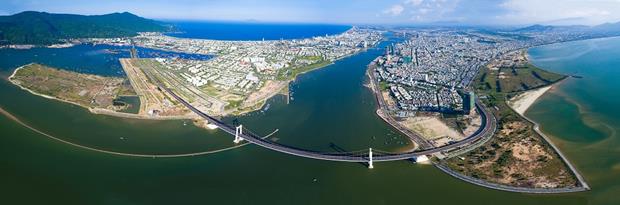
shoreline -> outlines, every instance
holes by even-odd
[[[615,36],[593,37],[595,38],[579,39],[571,40],[556,42],[544,44],[536,45],[525,48],[526,49],[527,49],[526,51],[532,48],[537,48],[537,47],[553,45],[558,44],[573,42],[584,41],[601,39],[618,38],[620,38],[620,35],[616,35]]]
[[[410,141],[414,144],[413,150],[419,149],[421,147],[425,149],[433,148],[432,144],[431,144],[423,138],[412,131],[407,129],[403,127],[390,116],[386,113],[384,108],[385,104],[384,102],[383,95],[380,93],[381,91],[375,81],[375,78],[371,66],[367,66],[366,75],[370,81],[368,87],[371,91],[375,97],[377,103],[377,107],[379,107],[375,110],[375,114],[380,117],[383,121],[387,123],[393,128],[408,137]],[[374,63],[374,59],[371,63]]]
[[[518,114],[520,117],[533,124],[533,130],[542,137],[543,141],[551,147],[558,155],[561,159],[563,163],[572,173],[575,177],[579,185],[571,188],[536,188],[518,187],[490,182],[464,175],[453,170],[441,163],[433,163],[434,166],[445,173],[459,180],[479,186],[491,189],[502,191],[518,193],[537,194],[557,194],[582,192],[592,190],[581,174],[561,151],[553,142],[551,139],[540,130],[540,124],[529,118],[516,110],[510,105],[508,100],[506,100],[507,107]],[[525,111],[550,89],[568,78],[564,78],[551,84],[537,89],[529,90],[530,92],[534,91],[538,91],[537,96],[528,96],[528,103]],[[493,134],[489,139],[495,135]]]
[[[109,116],[125,118],[132,119],[155,120],[176,120],[191,119],[195,119],[195,117],[189,116],[148,116],[131,113],[125,113],[107,109],[103,108],[93,108],[82,105],[81,104],[51,96],[39,93],[38,93],[19,84],[11,79],[16,75],[17,71],[29,65],[31,65],[34,63],[30,63],[16,68],[13,72],[7,79],[10,83],[18,87],[22,90],[26,91],[33,95],[41,97],[52,100],[54,100],[73,105],[78,106],[87,110],[92,114]]]
[[[540,130],[540,124],[525,115],[525,111],[532,105],[542,96],[550,89],[567,79],[565,78],[542,88],[547,88],[529,104],[523,112],[520,112],[514,108],[508,100],[506,102],[509,108],[513,111],[517,113],[521,117],[529,122],[533,124],[533,130],[542,137],[547,144],[551,146],[551,148],[555,151],[565,164],[571,171],[583,189],[583,191],[591,190],[590,186],[587,183],[582,175],[570,161],[547,135]]]
[[[88,110],[91,114],[111,116],[121,118],[145,120],[194,120],[198,118],[192,114],[186,115],[162,116],[155,116],[143,115],[132,113],[128,113],[120,112],[103,108],[92,108],[81,104],[36,92],[21,85],[12,80],[18,71],[23,68],[34,63],[28,63],[13,70],[12,74],[6,79],[12,84],[36,96],[71,104]],[[301,72],[291,79],[286,81],[285,86],[282,86],[272,92],[264,98],[258,101],[259,103],[244,108],[253,108],[255,109],[242,110],[240,113],[225,113],[219,117],[234,116],[241,116],[253,112],[261,110],[264,107],[268,100],[278,95],[301,75],[327,67],[335,64],[336,62],[367,51],[369,49],[362,49],[362,50],[340,57],[322,66]]]
[[[230,112],[221,115],[221,117],[232,116],[240,116],[248,114],[253,112],[262,110],[265,105],[266,105],[268,100],[280,94],[284,95],[288,98],[290,94],[284,94],[283,91],[289,87],[291,83],[295,81],[299,76],[313,71],[325,68],[331,65],[335,64],[335,62],[341,60],[339,59],[331,62],[323,66],[312,69],[299,73],[290,80],[282,81],[284,85],[278,88],[273,90],[265,97],[257,101],[258,103],[240,108],[242,109],[238,113]],[[358,52],[351,55],[358,54],[362,52]]]
[[[489,182],[479,179],[464,175],[455,171],[444,165],[439,163],[433,163],[434,166],[445,173],[455,178],[463,181],[469,183],[486,188],[496,190],[510,192],[515,193],[538,194],[554,194],[573,193],[587,191],[591,189],[587,185],[582,187],[564,188],[534,188],[518,187],[500,184]]]
[[[487,188],[501,191],[534,194],[558,194],[582,192],[592,190],[581,174],[561,151],[553,142],[551,139],[540,130],[540,124],[529,118],[524,114],[536,101],[556,85],[567,79],[568,78],[564,78],[551,84],[540,88],[524,91],[520,95],[530,92],[531,95],[523,97],[526,99],[518,99],[524,104],[520,104],[519,111],[514,108],[508,100],[505,102],[511,110],[515,112],[524,119],[533,124],[533,130],[542,137],[543,141],[549,145],[558,155],[562,161],[575,177],[580,186],[576,186],[571,188],[534,188],[518,187],[490,182],[475,178],[459,173],[440,163],[434,163],[434,166],[450,176],[472,184]]]
[[[553,89],[572,76],[565,73],[563,78],[546,86],[532,90],[524,91],[520,94],[510,99],[506,99],[505,104],[506,102],[507,107],[516,113],[525,120],[533,124],[533,130],[542,137],[545,142],[555,151],[562,160],[562,161],[571,171],[581,186],[582,191],[586,191],[591,190],[585,179],[571,162],[548,136],[540,130],[540,124],[525,115],[526,111],[551,89]],[[537,47],[565,43],[575,41],[567,41],[563,42],[558,42],[549,44],[533,46],[525,49],[527,56],[527,62],[543,70],[546,70],[534,64],[529,54],[529,49]],[[612,37],[595,38],[579,40],[580,41],[603,39],[612,38],[620,38],[620,36],[610,36]]]
[[[507,98],[507,105],[512,108],[515,112],[521,115],[525,115],[524,114],[535,102],[546,93],[555,86],[555,83],[543,87],[530,90],[524,91],[508,100]]]
[[[531,188],[510,186],[486,181],[461,174],[440,163],[433,163],[436,168],[453,177],[462,181],[486,188],[503,191],[518,193],[541,194],[551,194],[572,193],[592,190],[583,177],[569,160],[551,140],[549,137],[540,131],[540,125],[536,122],[525,116],[525,112],[542,96],[555,86],[570,77],[570,75],[561,74],[565,77],[546,86],[535,88],[531,90],[523,91],[518,95],[510,99],[504,99],[507,107],[529,122],[533,124],[533,130],[541,136],[544,142],[550,146],[558,155],[561,159],[563,163],[572,173],[575,177],[579,185],[572,188],[551,188],[547,189],[541,188]],[[529,59],[529,49],[550,44],[543,44],[545,45],[540,45],[524,48],[527,54],[527,59],[532,65],[537,66]],[[515,101],[515,104],[518,104],[518,110],[515,109],[510,101],[517,97],[522,98]],[[455,151],[459,154],[467,153],[472,150],[464,149],[465,153],[460,150]],[[371,87],[374,87],[374,80],[370,74],[368,73],[371,80]],[[593,38],[591,39],[572,40],[575,41],[602,39],[600,38]],[[620,38],[620,36],[613,36],[611,37],[604,37],[607,38]],[[567,41],[565,42],[557,42],[551,44],[571,42],[573,41]],[[377,92],[372,88],[374,94],[377,95]],[[487,139],[491,139],[495,134],[493,134]],[[453,155],[450,157],[454,157],[457,155]]]
[[[189,157],[205,155],[213,154],[222,152],[242,147],[252,143],[246,142],[240,144],[218,149],[206,151],[189,153],[175,154],[145,154],[131,153],[112,151],[102,149],[88,146],[82,145],[59,138],[35,128],[27,124],[9,112],[0,107],[0,115],[2,115],[22,126],[34,132],[59,142],[72,146],[90,151],[106,154],[127,157],[154,158],[172,158]],[[265,139],[280,131],[276,129],[271,133],[262,138]]]
[[[335,64],[339,61],[344,60],[344,59],[366,52],[380,43],[372,44],[372,47],[365,48],[353,53],[348,54],[335,59],[326,64],[322,66],[311,69],[298,73],[292,78],[284,81],[286,86],[283,86],[271,93],[266,97],[256,102],[261,102],[248,106],[242,108],[247,110],[243,110],[237,113],[231,112],[224,113],[223,115],[213,115],[219,117],[236,116],[240,116],[248,114],[253,112],[262,110],[265,105],[266,105],[268,100],[280,94],[285,95],[288,99],[290,94],[284,94],[282,91],[288,88],[292,82],[296,81],[299,76],[315,71],[326,68]],[[255,108],[253,109],[247,109],[249,108]]]
[[[266,40],[220,40],[216,39],[200,38],[198,38],[180,37],[168,35],[166,34],[173,33],[187,33],[183,31],[179,31],[181,32],[154,32],[171,38],[182,39],[204,40],[210,41],[229,42],[247,42],[251,43],[262,42],[275,42],[284,40],[285,41],[296,41],[301,40],[310,39],[318,37],[324,37],[325,35],[319,35],[308,37],[306,37],[285,39],[276,40],[278,39]],[[328,34],[327,36],[330,36],[341,35],[350,31],[357,28],[357,26],[350,25],[350,28],[347,29],[341,32],[336,33],[332,34]]]

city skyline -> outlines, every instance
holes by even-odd
[[[102,2],[91,2],[87,5],[81,4],[79,0],[63,0],[51,2],[34,0],[17,1],[13,0],[7,0],[0,10],[0,15],[9,15],[29,10],[50,12],[52,13],[101,14],[124,11],[131,12],[144,17],[165,20],[247,21],[305,23],[344,24],[376,24],[409,25],[441,24],[452,25],[520,25],[542,24],[555,25],[594,25],[620,21],[620,13],[614,11],[620,10],[620,1],[616,0],[564,1],[503,0],[499,1],[487,0],[466,1],[458,0],[399,0],[379,1],[373,0],[351,1],[284,1],[280,0],[258,1],[247,0],[211,1],[182,0],[172,3],[158,0],[154,1],[124,1],[114,0]]]

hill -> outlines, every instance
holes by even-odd
[[[170,28],[160,22],[143,18],[127,12],[101,15],[84,15],[62,14],[54,14],[42,12],[28,11],[8,16],[0,16],[0,45],[5,44],[50,44],[62,42],[63,39],[82,38],[103,38],[135,36],[137,32],[160,31],[165,31]]]
[[[515,29],[511,31],[521,33],[532,33],[555,32],[569,32],[585,34],[599,36],[616,35],[620,35],[620,21],[615,23],[606,23],[598,25],[592,26],[575,25],[569,26],[562,26],[540,25],[538,24],[526,27]]]
[[[592,30],[603,33],[620,33],[620,22],[615,22],[617,23],[607,23],[596,26],[593,27]]]
[[[556,27],[552,26],[547,26],[537,24],[530,26],[522,28],[520,28],[513,31],[517,32],[543,32],[552,30]]]

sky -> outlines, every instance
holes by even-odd
[[[558,25],[594,25],[603,23],[620,21],[620,0],[175,0],[171,1],[159,0],[0,0],[0,15],[8,15],[28,10],[51,12],[51,13],[98,14],[127,11],[143,17],[167,20],[203,20],[236,21],[291,22],[342,24],[382,24],[405,25],[430,24],[487,25],[528,25],[535,24]]]

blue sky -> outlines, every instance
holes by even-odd
[[[337,24],[426,24],[439,22],[469,25],[512,25],[543,24],[564,25],[571,24],[593,25],[608,22],[620,22],[620,0],[175,0],[171,1],[157,0],[0,0],[0,15],[8,15],[27,10],[43,11],[59,13],[94,14],[128,11],[144,17],[160,19],[214,20],[284,22],[328,23]]]

